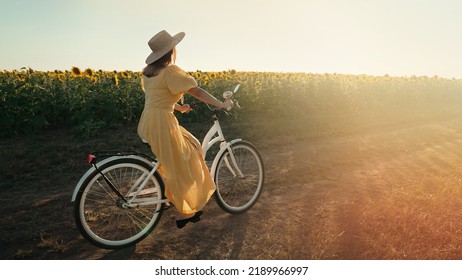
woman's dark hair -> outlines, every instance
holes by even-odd
[[[172,63],[172,57],[174,50],[175,49],[173,49],[159,59],[152,63],[147,65],[143,70],[141,73],[147,77],[152,77],[158,75],[159,71],[166,67],[167,66]]]

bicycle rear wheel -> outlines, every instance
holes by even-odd
[[[236,161],[237,169],[228,150],[220,156],[214,176],[215,183],[217,188],[215,194],[215,198],[219,206],[225,211],[232,214],[238,214],[243,213],[250,209],[256,202],[260,195],[263,187],[264,179],[264,168],[262,159],[257,150],[251,143],[244,141],[240,141],[232,144],[232,152]],[[240,176],[238,169],[241,171],[243,176]]]
[[[144,180],[152,169],[150,165],[140,160],[131,158],[123,158],[108,162],[98,168],[124,197],[125,201],[117,196],[100,173],[96,170],[85,180],[77,195],[74,207],[74,220],[81,234],[90,242],[99,247],[107,249],[120,249],[134,244],[144,239],[155,228],[161,217],[163,210],[163,203],[155,203],[162,199],[164,194],[164,185],[161,177],[157,172],[147,180],[147,184],[136,197],[131,205],[127,204],[134,196],[137,189],[131,187],[135,185],[139,186]]]

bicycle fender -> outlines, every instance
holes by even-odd
[[[153,166],[153,163],[147,159],[143,157],[135,155],[130,155],[128,156],[112,156],[105,159],[99,162],[98,165],[100,166],[107,163],[108,162],[119,159],[124,158],[132,158],[144,161],[145,162],[152,166]],[[77,194],[81,187],[83,183],[87,178],[89,175],[93,173],[96,169],[92,166],[92,167],[88,169],[86,173],[81,177],[76,186],[72,195],[71,202],[74,202],[76,198]]]
[[[228,149],[234,144],[238,142],[242,141],[242,139],[235,139],[229,142],[228,142],[220,148],[220,150],[215,157],[212,164],[211,170],[210,174],[211,173],[213,177],[213,180],[215,180],[215,176],[216,168],[218,164],[218,161],[223,153]]]

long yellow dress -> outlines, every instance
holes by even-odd
[[[142,86],[145,93],[145,106],[138,125],[138,135],[150,144],[152,151],[160,162],[161,167],[160,171],[165,180],[166,186],[166,196],[175,206],[180,213],[187,214],[192,214],[202,209],[215,191],[215,185],[203,158],[200,142],[190,133],[179,125],[178,121],[173,113],[175,104],[182,98],[184,93],[198,84],[192,77],[175,65],[169,65],[153,77],[142,76]]]

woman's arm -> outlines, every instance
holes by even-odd
[[[233,105],[233,103],[231,100],[227,100],[224,102],[222,102],[218,100],[213,96],[203,89],[199,87],[194,87],[188,91],[189,94],[194,97],[213,106],[220,108],[227,108]]]
[[[185,104],[181,105],[177,103],[174,104],[174,109],[181,112],[182,113],[189,113],[191,110],[191,108],[189,104]]]

